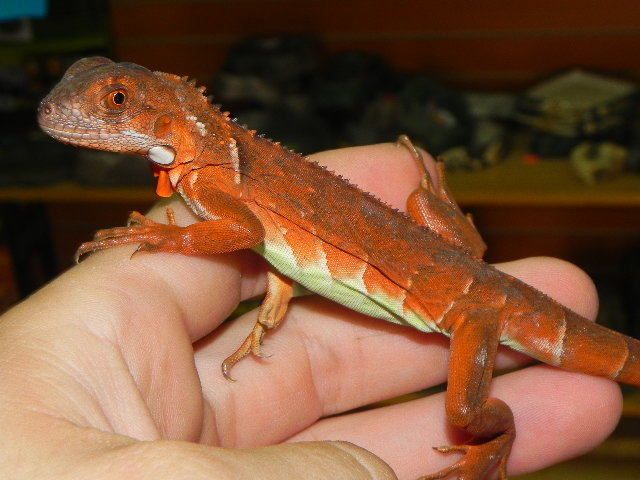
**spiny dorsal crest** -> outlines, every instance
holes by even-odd
[[[202,101],[208,104],[210,104],[213,98],[212,96],[205,96],[206,86],[203,85],[199,86],[196,85],[196,79],[191,79],[187,76],[181,76],[164,72],[155,71],[154,74],[167,80],[175,84],[180,85],[187,89],[192,91],[197,94],[198,97],[202,98]]]

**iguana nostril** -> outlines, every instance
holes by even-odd
[[[50,115],[52,112],[52,108],[50,104],[48,103],[44,103],[41,107],[41,111],[46,115]]]

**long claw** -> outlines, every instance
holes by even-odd
[[[130,260],[134,258],[134,256],[138,255],[139,253],[144,252],[149,250],[148,245],[145,243],[140,243],[130,256]]]
[[[459,445],[457,446],[444,446],[434,447],[432,448],[440,453],[446,454],[454,452],[468,453],[468,446],[464,445]]]
[[[229,373],[231,368],[237,363],[245,357],[250,354],[261,359],[266,359],[271,357],[271,354],[264,354],[261,349],[262,342],[265,331],[265,327],[259,323],[256,323],[251,332],[245,339],[239,348],[222,362],[222,371],[225,378],[231,379]]]
[[[82,243],[75,253],[74,258],[76,264],[79,263],[84,256],[95,252],[109,248],[112,246],[108,238],[107,241],[102,240],[100,241],[94,241],[86,242]]]
[[[222,362],[221,366],[221,370],[224,377],[228,380],[233,382],[237,382],[236,381],[230,374],[230,370],[234,364],[234,363],[230,362],[229,363],[227,358],[226,360]]]
[[[222,373],[225,378],[232,381],[236,381],[231,377],[230,372],[231,368],[243,358],[249,354],[252,350],[252,338],[250,334],[243,342],[241,346],[232,354],[223,361],[221,365]]]
[[[85,242],[80,245],[80,246],[76,251],[74,257],[74,263],[79,264],[83,256],[94,251],[93,249],[87,248],[89,243],[90,244],[93,242]]]
[[[435,473],[419,477],[417,480],[440,480],[445,478],[452,474],[457,469],[458,465],[454,464],[439,471]]]

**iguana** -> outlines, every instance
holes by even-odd
[[[274,269],[268,274],[267,291],[254,328],[239,348],[221,366],[226,377],[231,366],[247,354],[259,355],[264,333],[281,322],[291,298],[293,282],[358,312],[427,332],[439,332],[451,337],[451,352],[446,403],[448,421],[474,437],[471,445],[436,448],[441,452],[461,451],[464,457],[451,466],[421,479],[437,479],[455,475],[462,479],[480,480],[496,467],[502,479],[506,479],[506,464],[515,435],[513,413],[503,401],[487,396],[499,343],[551,365],[640,386],[640,342],[588,321],[537,290],[481,261],[485,246],[469,219],[463,215],[445,188],[442,166],[434,182],[425,169],[423,181],[408,199],[408,217],[310,160],[235,123],[204,96],[204,89],[183,77],[152,71],[131,63],[116,63],[100,56],[76,61],[39,107],[39,122],[43,130],[60,141],[90,148],[148,156],[158,178],[157,193],[164,197],[176,192],[202,221],[186,227],[176,226],[171,211],[167,211],[168,224],[157,223],[134,211],[127,226],[98,231],[92,241],[80,245],[77,256],[124,244],[140,244],[137,251],[211,255],[251,248],[265,258]],[[398,142],[411,150],[418,163],[422,157],[405,136]]]

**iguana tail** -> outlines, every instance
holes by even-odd
[[[574,313],[569,311],[566,320],[565,338],[559,366],[564,369],[577,371],[593,375],[604,376],[620,382],[640,387],[640,341],[586,320]]]
[[[570,310],[551,300],[549,304],[538,302],[509,317],[503,329],[502,343],[546,363],[568,370],[580,372],[596,376],[602,376],[624,383],[640,387],[640,341],[589,321]]]

